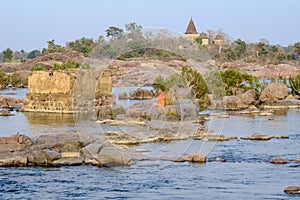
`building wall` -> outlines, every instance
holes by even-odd
[[[185,34],[187,39],[192,40],[196,39],[199,35],[197,34]]]

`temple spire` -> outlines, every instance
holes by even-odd
[[[187,28],[185,34],[198,34],[197,30],[196,29],[195,25],[192,19],[192,17],[191,17]]]

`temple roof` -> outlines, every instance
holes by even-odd
[[[192,17],[191,17],[187,28],[185,34],[198,34],[197,30],[196,29],[195,25],[192,19]]]

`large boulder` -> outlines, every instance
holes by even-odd
[[[241,93],[236,96],[224,96],[223,99],[223,104],[225,108],[225,109],[230,110],[240,110],[248,108],[249,106],[254,104],[255,102],[255,96],[256,98],[255,90],[248,90],[247,92]]]
[[[101,167],[107,167],[122,166],[129,165],[131,161],[131,159],[128,153],[124,151],[119,149],[112,145],[108,143],[104,144],[103,142],[97,141],[94,143],[90,144],[87,146],[81,149],[80,153],[84,160],[84,163],[87,164],[95,165]]]
[[[29,154],[28,149],[32,144],[32,140],[26,136],[21,134],[17,134],[9,137],[0,137],[0,166],[7,166],[5,167],[14,166],[26,166],[27,164],[27,158]]]
[[[272,83],[268,86],[261,92],[260,99],[261,102],[264,102],[268,100],[280,100],[286,98],[288,95],[288,89],[286,85],[281,83]]]

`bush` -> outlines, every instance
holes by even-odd
[[[66,63],[62,64],[55,63],[53,67],[52,66],[52,70],[62,70],[75,69],[80,68],[80,64],[73,61],[67,61]]]
[[[291,91],[293,94],[300,95],[300,74],[298,74],[298,75],[294,77],[290,77],[289,80],[289,81],[291,88],[292,91]]]
[[[44,66],[37,65],[33,67],[31,71],[41,71],[46,70]]]
[[[233,69],[229,69],[225,71],[220,73],[221,76],[224,83],[226,94],[227,95],[233,95],[232,89],[235,88],[241,88],[245,90],[246,91],[251,89],[255,89],[257,93],[257,97],[259,94],[258,94],[260,91],[260,85],[257,78],[251,75],[244,73],[239,72]]]

